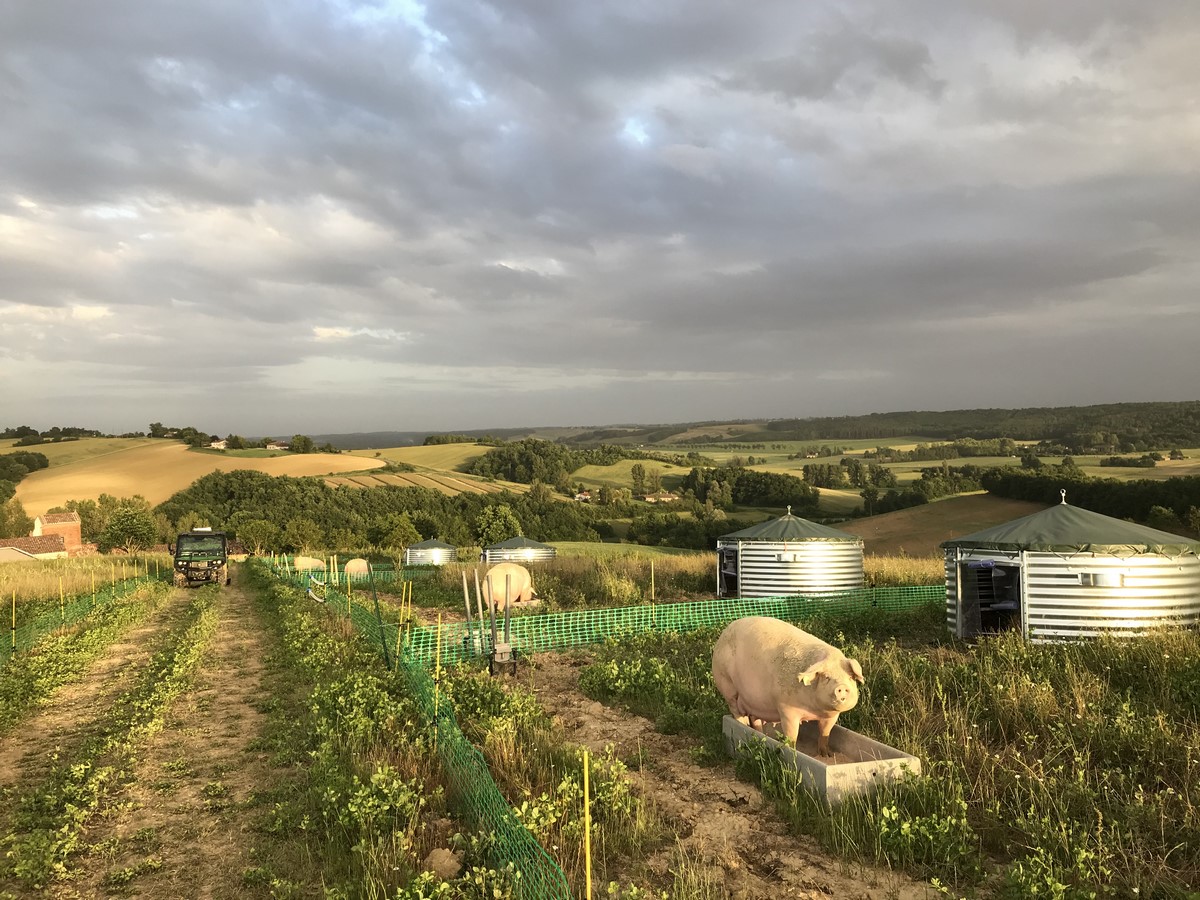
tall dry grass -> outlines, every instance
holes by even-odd
[[[944,581],[944,562],[941,556],[913,557],[902,554],[893,556],[869,556],[864,559],[864,571],[867,587],[911,586],[937,584]]]
[[[703,555],[668,556],[631,556],[602,559],[580,556],[563,557],[529,564],[535,590],[547,609],[571,609],[592,606],[624,606],[653,601],[664,602],[714,595],[716,584],[715,557]],[[451,563],[439,568],[430,581],[418,586],[417,592],[428,591],[455,605],[461,604],[463,573],[467,578],[469,588],[473,593],[475,572],[482,578],[488,567],[485,563]]]
[[[166,554],[146,554],[132,557],[99,556],[4,563],[0,565],[0,605],[8,605],[15,596],[18,622],[50,602],[57,603],[61,596],[68,600],[102,589],[110,583],[137,577],[155,576],[171,570],[171,557]]]

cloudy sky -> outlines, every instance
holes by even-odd
[[[0,0],[0,425],[74,424],[122,432],[156,421],[251,434],[651,422],[1197,398],[1200,255],[1200,9],[1193,0],[982,0],[969,4],[911,0],[659,0],[376,0]]]

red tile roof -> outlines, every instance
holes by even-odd
[[[42,554],[66,551],[64,535],[55,534],[30,537],[0,538],[0,547],[10,547],[34,554]]]
[[[80,516],[75,512],[65,512],[61,513],[47,513],[38,517],[45,524],[73,523],[81,521]]]

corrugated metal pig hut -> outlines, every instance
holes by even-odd
[[[718,560],[718,596],[766,597],[847,591],[863,587],[863,538],[791,515],[790,506],[787,515],[720,537],[717,542]]]
[[[1093,637],[1103,634],[1130,635],[1149,628],[1171,625],[1196,626],[1200,621],[1200,542],[1068,505],[1064,502],[1038,513],[944,543],[947,596],[947,626],[958,636],[967,638],[1014,629],[1033,640],[1050,641]]]
[[[556,548],[524,537],[516,537],[487,546],[483,550],[483,561],[489,563],[507,561],[523,563],[551,559],[556,557]]]
[[[404,562],[405,566],[430,565],[442,565],[456,560],[457,547],[435,539],[431,539],[406,547],[404,553]]]

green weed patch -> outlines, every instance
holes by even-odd
[[[14,809],[10,832],[0,842],[6,848],[6,871],[28,887],[42,888],[51,880],[69,877],[68,860],[79,847],[82,830],[112,787],[126,779],[133,767],[137,746],[163,727],[163,716],[172,701],[185,690],[216,627],[217,617],[213,604],[217,589],[209,587],[198,592],[181,624],[171,634],[134,686],[121,695],[80,746],[67,752],[51,775],[32,790],[22,794]]]
[[[921,757],[926,776],[829,809],[768,754],[752,752],[739,762],[739,773],[758,782],[797,831],[815,836],[830,851],[902,868],[960,889],[982,884],[1003,897],[1189,897],[1200,880],[1200,815],[1195,786],[1200,783],[1200,635],[1186,632],[1156,634],[1134,641],[1105,640],[1071,645],[1038,646],[1006,634],[973,647],[946,640],[941,623],[915,609],[907,619],[881,613],[819,618],[802,624],[862,662],[867,679],[858,707],[841,717],[840,724]],[[654,718],[662,730],[682,730],[715,745],[725,709],[708,672],[718,628],[686,635],[650,634],[602,645],[581,676],[581,688],[591,696]],[[904,639],[879,638],[894,626]]]
[[[46,638],[38,644],[35,651],[10,662],[0,669],[0,732],[6,732],[22,719],[26,712],[59,687],[81,675],[90,663],[132,626],[141,622],[159,605],[170,589],[164,582],[149,582],[127,596],[111,597],[95,607],[85,619],[59,634]]]

